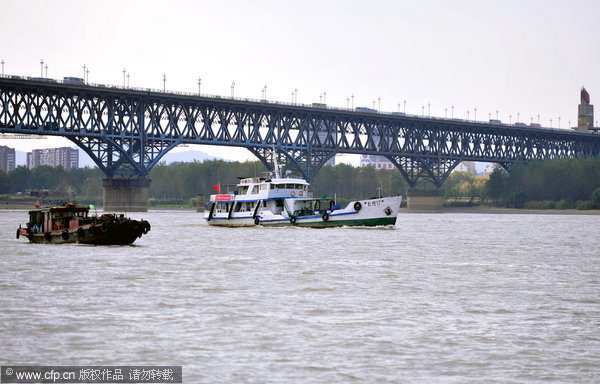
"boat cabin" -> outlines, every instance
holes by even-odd
[[[88,218],[89,207],[85,207],[77,206],[73,203],[69,203],[64,206],[39,209],[29,211],[29,227],[32,233],[39,233],[55,231],[62,231],[72,229],[82,225],[91,223],[91,218]]]

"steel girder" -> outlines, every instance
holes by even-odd
[[[145,176],[169,150],[180,144],[201,144],[246,147],[270,169],[274,149],[280,162],[310,180],[329,158],[338,153],[369,154],[386,156],[397,167],[412,188],[420,181],[429,181],[439,188],[458,163],[465,160],[495,162],[506,166],[511,163],[529,161],[535,159],[596,157],[600,152],[600,135],[592,133],[490,124],[459,120],[422,118],[411,116],[359,112],[219,98],[212,98],[147,91],[0,78],[0,132],[64,136],[70,139],[86,152],[107,175]]]

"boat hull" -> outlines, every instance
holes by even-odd
[[[278,227],[291,226],[318,228],[349,226],[383,226],[394,225],[399,212],[402,196],[386,197],[356,201],[351,202],[345,209],[326,209],[315,211],[310,214],[296,216],[286,211],[276,214],[267,209],[259,210],[253,216],[252,212],[212,214],[206,213],[205,218],[211,226],[233,227],[274,226]]]

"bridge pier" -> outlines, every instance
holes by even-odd
[[[432,189],[428,190],[412,189],[412,188],[407,191],[407,209],[410,211],[422,211],[433,212],[442,210],[443,196],[443,189]]]
[[[143,178],[133,179],[109,178],[102,180],[103,194],[103,208],[105,212],[147,212],[148,208],[149,188],[151,180]]]

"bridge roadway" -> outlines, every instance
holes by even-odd
[[[454,168],[462,161],[494,162],[506,167],[515,162],[525,162],[535,159],[597,157],[600,153],[600,134],[586,131],[564,130],[410,115],[331,108],[318,104],[306,105],[168,92],[47,79],[0,76],[0,132],[67,137],[86,152],[107,176],[106,186],[136,179],[143,184],[148,173],[168,151],[180,144],[200,144],[245,147],[271,169],[273,148],[280,163],[310,180],[328,159],[337,153],[381,155],[390,160],[402,174],[412,189],[423,182],[439,188]]]

